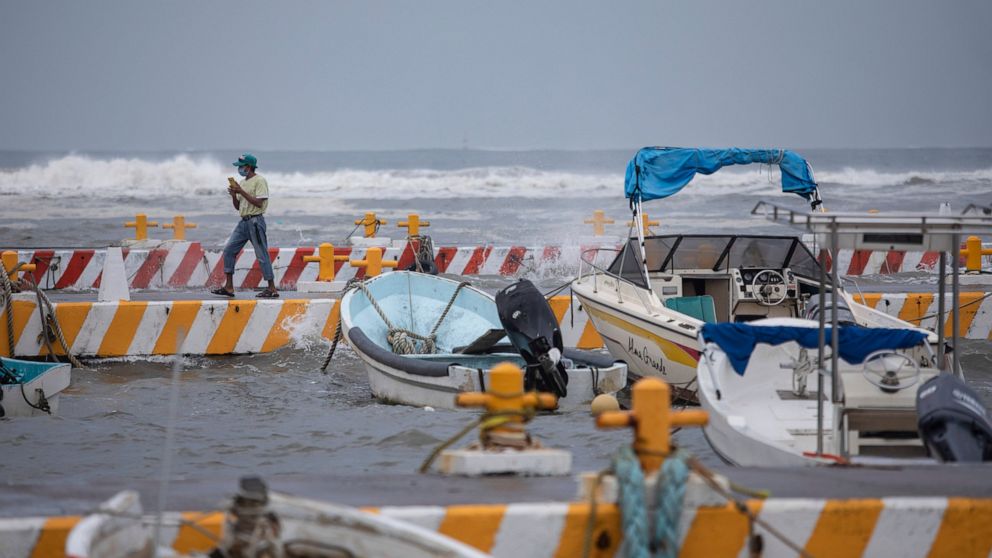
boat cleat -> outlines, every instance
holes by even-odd
[[[525,430],[524,426],[539,409],[554,409],[557,405],[557,398],[549,393],[524,392],[523,370],[511,363],[502,363],[493,368],[490,375],[491,386],[485,393],[469,392],[457,394],[456,405],[464,407],[485,407],[486,411],[479,421],[480,440],[465,448],[441,451],[438,468],[442,474],[472,476],[512,474],[530,476],[568,475],[571,469],[571,452],[544,447]]]

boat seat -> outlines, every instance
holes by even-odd
[[[706,323],[717,323],[715,311],[714,298],[710,295],[703,295],[699,296],[689,296],[668,298],[664,302],[666,307],[680,313],[685,314]]]

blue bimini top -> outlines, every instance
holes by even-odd
[[[808,349],[819,347],[819,327],[771,326],[758,326],[741,323],[704,324],[701,332],[704,341],[716,343],[727,355],[734,369],[739,375],[743,376],[754,348],[759,343],[777,345],[793,341]],[[838,355],[848,363],[859,364],[871,353],[880,350],[893,350],[911,348],[921,343],[927,336],[927,332],[911,329],[867,328],[852,325],[839,327],[839,348]],[[827,326],[825,330],[826,340],[831,339],[831,328]]]
[[[697,173],[709,175],[725,166],[758,163],[778,165],[781,171],[783,192],[797,194],[808,200],[816,193],[817,186],[807,161],[792,151],[764,149],[707,149],[660,147],[646,147],[638,151],[628,164],[625,179],[625,196],[629,199],[644,201],[665,198],[677,193],[691,181]]]

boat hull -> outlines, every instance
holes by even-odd
[[[628,366],[628,375],[632,381],[644,377],[655,377],[663,379],[676,389],[690,388],[695,380],[699,354],[694,330],[679,331],[662,325],[658,319],[653,319],[636,304],[628,304],[628,308],[620,309],[618,305],[577,284],[573,284],[573,292],[580,301],[613,358],[624,361]]]
[[[448,367],[448,374],[444,376],[427,376],[410,373],[376,359],[352,345],[353,349],[365,365],[371,390],[374,397],[385,402],[422,407],[456,409],[455,398],[459,392],[486,392],[490,384],[489,378],[490,368],[471,367],[455,364],[458,355],[435,355],[435,361],[439,358],[449,358],[453,361]],[[568,368],[568,396],[559,399],[559,409],[567,410],[588,406],[596,395],[601,393],[614,394],[625,387],[627,381],[626,366],[622,363],[615,363],[607,367],[579,368]],[[523,366],[523,360],[517,355],[507,354],[503,355],[485,355],[494,364],[508,361]]]
[[[44,363],[2,358],[4,366],[27,378],[26,382],[0,385],[4,397],[0,403],[6,417],[25,417],[46,415],[50,413],[40,409],[43,394],[52,415],[57,414],[60,402],[60,393],[70,385],[71,377],[71,366],[67,363]]]

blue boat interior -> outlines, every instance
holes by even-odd
[[[393,272],[382,276],[371,282],[368,286],[378,305],[396,328],[406,329],[425,336],[431,332],[458,286],[457,282],[433,276],[414,273]],[[436,345],[439,353],[453,353],[455,348],[467,346],[491,329],[502,329],[494,299],[472,288],[463,288],[458,293],[452,306],[436,332]],[[352,327],[358,327],[376,345],[389,350],[387,338],[388,327],[363,292],[358,291],[350,299],[350,308],[344,309],[351,317]]]
[[[27,383],[32,381],[54,367],[61,366],[61,363],[27,361],[0,357],[0,361],[5,369],[13,373],[17,378],[17,383]],[[7,383],[1,377],[0,383]]]

